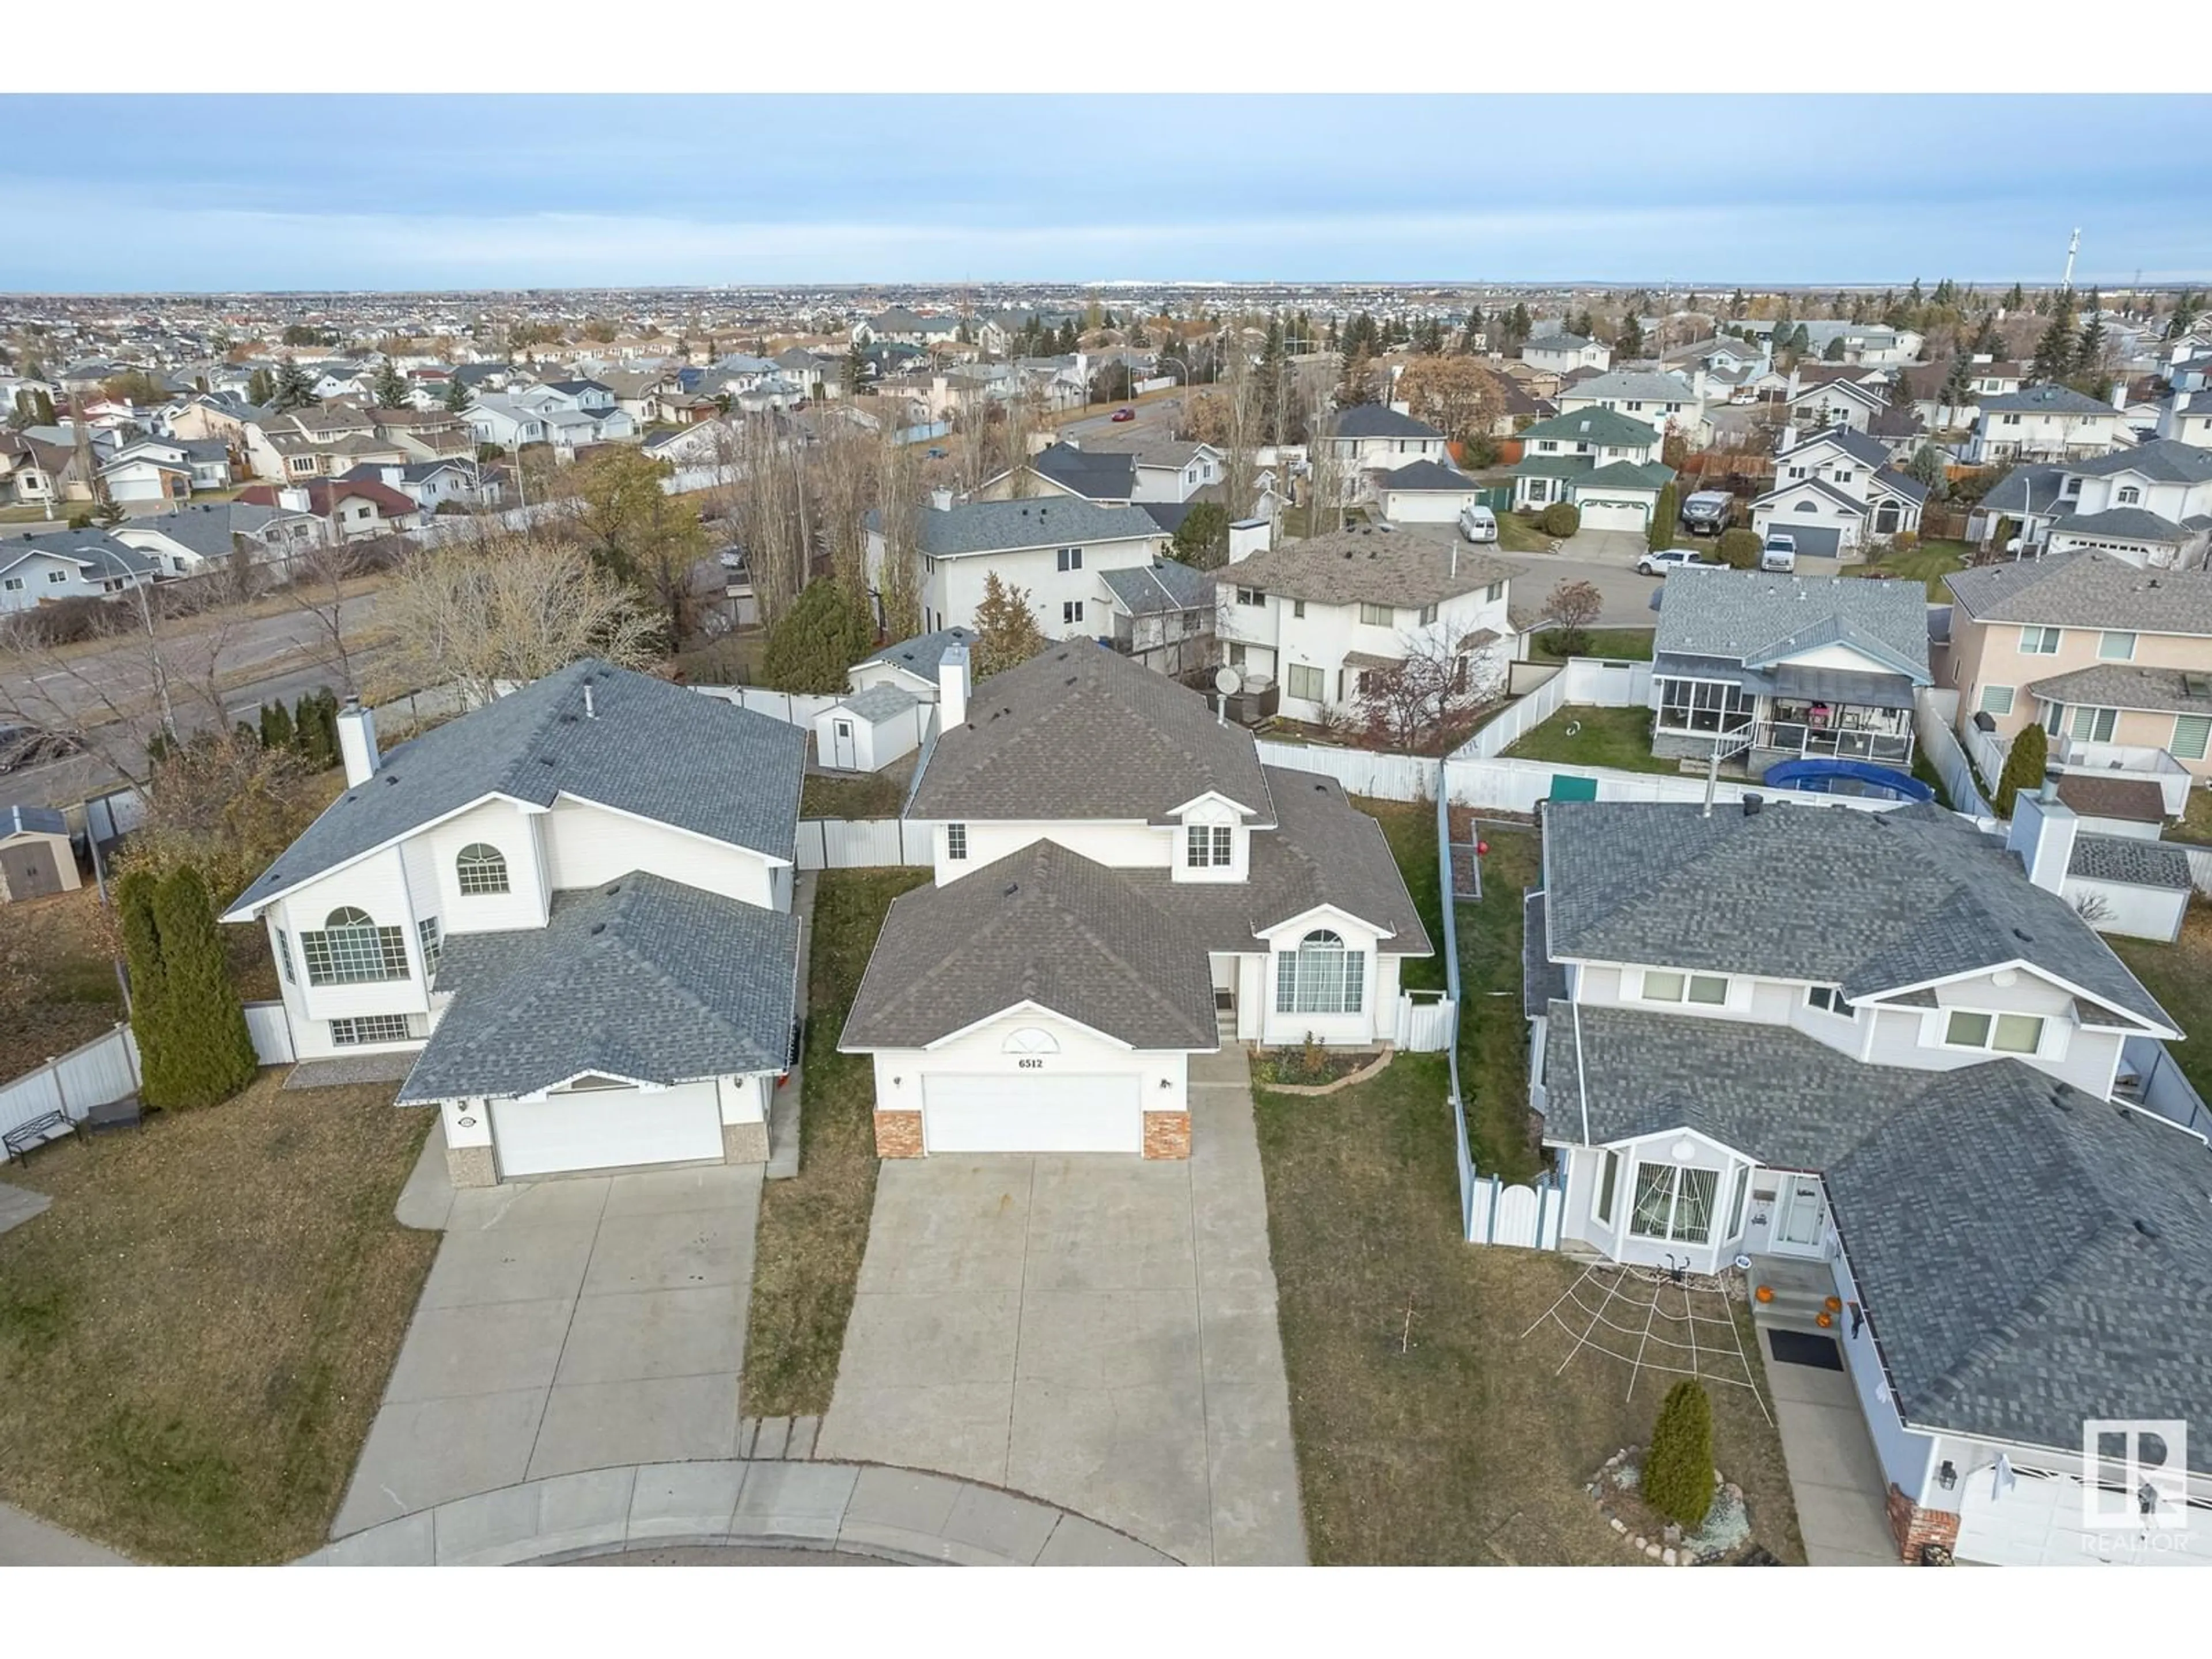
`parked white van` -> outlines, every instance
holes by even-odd
[[[1463,538],[1472,543],[1496,543],[1498,539],[1498,526],[1492,509],[1484,505],[1469,505],[1462,509],[1458,517],[1458,528]]]

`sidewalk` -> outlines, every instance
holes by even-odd
[[[882,1466],[772,1460],[693,1462],[612,1468],[529,1481],[450,1502],[368,1528],[302,1559],[301,1565],[490,1565],[551,1562],[646,1549],[787,1545],[896,1561],[970,1565],[1174,1565],[1170,1558],[1080,1516],[978,1482]]]
[[[1883,1507],[1884,1478],[1848,1374],[1776,1361],[1768,1354],[1764,1327],[1758,1340],[1808,1563],[1813,1565],[1901,1565]]]
[[[0,1566],[133,1565],[130,1559],[41,1521],[4,1503],[0,1503]]]

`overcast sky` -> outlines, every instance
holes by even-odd
[[[1865,283],[2058,279],[2070,230],[2084,232],[2076,283],[2212,279],[2212,99],[1784,98],[1676,100],[1608,97],[1108,98],[7,97],[9,163],[0,173],[0,290],[80,291],[1123,279]]]

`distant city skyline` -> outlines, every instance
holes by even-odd
[[[1810,286],[2058,281],[2072,229],[2083,230],[2076,286],[2212,281],[2212,99],[2199,97],[1031,97],[112,96],[9,96],[11,166],[0,181],[0,291],[64,293],[1090,283],[1451,283]],[[2126,133],[2126,143],[2058,143],[2054,133]]]

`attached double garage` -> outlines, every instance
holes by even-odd
[[[538,1097],[466,1100],[441,1103],[449,1159],[458,1185],[465,1185],[585,1171],[683,1164],[760,1161],[767,1157],[766,1109],[775,1085],[774,1077],[740,1076],[653,1088],[605,1079],[582,1079]]]
[[[1651,507],[1641,500],[1601,496],[1577,496],[1576,503],[1581,513],[1581,528],[1586,531],[1613,531],[1643,533],[1648,526]]]
[[[877,1149],[884,1157],[999,1153],[1099,1153],[1158,1158],[1185,1156],[1188,1141],[1186,1053],[1135,1050],[1046,1011],[1033,1008],[1010,1014],[931,1048],[875,1051]]]
[[[2011,1466],[2002,1479],[1991,1466],[1964,1477],[1955,1556],[1963,1562],[1996,1565],[2050,1566],[2094,1565],[2203,1565],[2203,1534],[2212,1527],[2212,1503],[2192,1498],[2186,1528],[2143,1528],[2130,1523],[2133,1496],[2114,1486],[2091,1493],[2079,1469]]]

